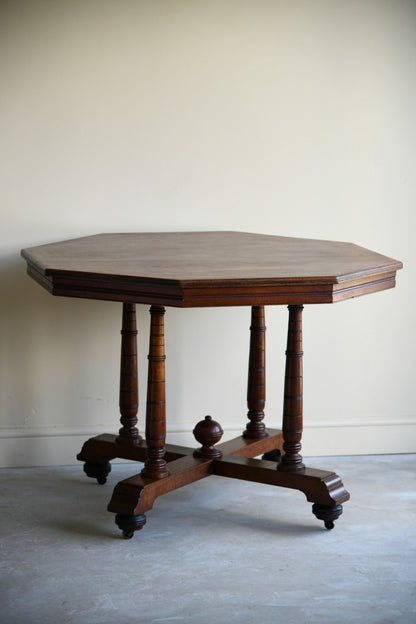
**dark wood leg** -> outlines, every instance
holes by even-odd
[[[152,508],[155,499],[159,496],[212,474],[300,490],[313,505],[312,510],[316,517],[324,521],[326,528],[331,529],[342,512],[342,503],[350,498],[340,478],[334,472],[305,468],[300,455],[302,430],[302,329],[301,325],[302,305],[291,305],[289,309],[288,344],[287,342],[283,426],[285,431],[263,429],[264,385],[264,311],[261,306],[253,307],[248,390],[249,423],[243,435],[216,446],[222,434],[221,427],[208,416],[195,427],[195,436],[202,446],[199,450],[165,444],[165,382],[164,307],[152,306],[150,310],[151,320],[149,351],[149,365],[146,422],[146,442],[136,442],[133,409],[135,393],[128,375],[127,392],[121,392],[122,429],[125,433],[133,431],[133,443],[125,444],[129,436],[103,434],[86,442],[78,458],[88,460],[91,476],[99,477],[109,458],[120,457],[144,462],[145,466],[140,474],[120,482],[115,487],[108,509],[116,514],[116,523],[125,538],[129,538],[146,523],[145,513]],[[284,450],[284,457],[277,469],[275,462],[254,459],[260,455],[276,458],[275,450]],[[130,348],[134,330],[130,316],[128,333]],[[126,398],[128,394],[131,399],[130,404]]]
[[[110,436],[106,435],[92,438],[85,443],[77,458],[84,462],[84,471],[89,477],[97,479],[98,484],[104,484],[111,469],[110,459],[117,457],[123,457],[130,458],[131,448],[141,444],[141,437],[136,426],[137,422],[138,400],[137,351],[137,335],[135,305],[131,303],[123,303],[122,326],[121,335],[120,388],[119,395],[120,419],[121,427],[117,438],[111,437],[112,445],[110,443]],[[116,450],[120,445],[125,447],[125,451]]]
[[[164,319],[165,309],[161,306],[151,306],[150,311],[151,318],[148,363],[148,375],[146,417],[146,441],[147,451],[143,469],[131,486],[131,480],[120,482],[114,490],[108,509],[116,512],[115,522],[122,531],[125,538],[131,538],[135,531],[139,530],[146,524],[146,517],[144,512],[151,508],[155,497],[167,489],[160,492],[157,487],[152,487],[154,483],[166,479],[170,474],[166,467],[165,450],[166,423],[165,404],[165,366]],[[150,496],[151,503],[148,502]]]
[[[264,438],[268,435],[263,422],[264,417],[265,395],[265,334],[266,330],[264,306],[253,306],[251,310],[250,343],[247,396],[248,413],[247,416],[249,420],[243,433],[243,438],[255,439]]]
[[[164,326],[164,317],[165,309],[161,306],[152,306],[150,309],[151,321],[149,351],[148,362],[149,360],[148,377],[146,423],[147,458],[142,473],[143,477],[151,479],[161,479],[167,477],[169,473],[166,467],[165,452],[166,421],[165,408],[165,363]]]
[[[303,305],[289,305],[289,317],[287,343],[284,398],[282,432],[283,430],[283,446],[284,454],[278,466],[278,470],[292,473],[303,472],[305,468],[300,453],[303,428],[303,382],[302,317]]]
[[[121,337],[120,389],[119,393],[120,421],[122,425],[119,431],[118,442],[124,442],[130,444],[138,444],[141,440],[138,429],[136,428],[138,407],[138,384],[137,361],[137,337],[135,304],[131,303],[123,303],[123,311]]]
[[[342,514],[342,503],[349,499],[349,494],[345,489],[340,478],[336,474],[322,471],[315,471],[305,468],[300,454],[303,429],[303,361],[302,338],[302,305],[290,305],[286,356],[285,384],[283,414],[283,456],[277,467],[278,471],[287,475],[288,479],[280,484],[286,487],[294,487],[303,491],[313,504],[312,511],[317,518],[323,520],[327,529],[333,529],[335,520]],[[292,479],[291,475],[299,475],[300,480]]]

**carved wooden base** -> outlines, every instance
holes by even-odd
[[[144,526],[146,519],[145,514],[151,509],[157,497],[183,486],[213,474],[299,490],[304,493],[308,501],[314,503],[313,512],[317,518],[324,520],[326,528],[332,528],[334,520],[342,513],[341,504],[349,499],[349,494],[345,489],[339,476],[330,471],[307,468],[301,473],[290,473],[276,470],[276,462],[255,458],[263,454],[272,453],[276,456],[276,451],[281,451],[283,443],[281,430],[268,430],[268,437],[254,440],[241,436],[213,447],[222,455],[214,457],[195,457],[193,448],[166,444],[166,459],[169,473],[167,477],[153,479],[137,474],[118,483],[115,488],[108,507],[109,511],[116,513],[116,523],[122,531],[124,538],[129,538]],[[88,465],[105,465],[109,458],[119,457],[144,462],[147,455],[146,442],[129,447],[123,442],[119,442],[116,436],[105,434],[86,441],[78,458]]]
[[[313,505],[313,512],[317,518],[324,521],[326,528],[331,529],[342,512],[342,503],[350,498],[339,476],[332,472],[306,468],[301,457],[303,383],[302,360],[302,305],[290,305],[287,344],[283,420],[282,430],[266,430],[264,423],[265,387],[265,321],[264,306],[252,306],[247,400],[249,421],[242,435],[226,443],[218,444],[223,432],[220,425],[209,416],[199,422],[194,429],[195,438],[202,446],[196,449],[165,444],[166,423],[165,402],[165,380],[164,307],[155,305],[150,308],[151,315],[146,413],[146,441],[142,439],[136,428],[138,401],[135,304],[123,303],[123,311],[120,398],[121,428],[117,437],[106,434],[91,438],[84,445],[77,459],[85,462],[84,472],[104,484],[111,469],[109,461],[115,457],[133,460],[144,464],[141,473],[119,482],[115,488],[107,510],[116,513],[116,523],[122,531],[125,538],[130,538],[147,523],[145,513],[152,509],[155,499],[159,496],[212,474],[300,490]]]

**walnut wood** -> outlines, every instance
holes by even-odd
[[[147,458],[142,473],[143,477],[154,479],[166,478],[169,473],[166,467],[165,452],[166,421],[165,406],[165,364],[164,319],[165,309],[160,306],[151,306],[150,311],[151,318],[148,363],[148,375],[146,421]]]
[[[242,436],[224,442],[217,445],[217,448],[221,451],[223,455],[238,455],[246,457],[255,457],[274,450],[277,448],[281,450],[283,447],[283,438],[281,430],[277,430],[268,428],[268,437],[264,438],[254,439],[246,438]]]
[[[183,233],[104,234],[44,245],[22,250],[29,274],[52,294],[123,302],[122,350],[120,384],[121,429],[118,435],[103,434],[87,441],[78,456],[87,474],[104,483],[110,467],[109,461],[116,457],[134,460],[146,464],[140,474],[120,482],[115,488],[108,508],[116,514],[116,522],[127,538],[146,523],[145,512],[152,508],[156,497],[214,473],[218,475],[301,490],[313,505],[312,512],[330,528],[342,512],[342,505],[349,497],[340,478],[333,472],[310,469],[304,466],[300,455],[302,430],[302,307],[310,303],[330,303],[395,287],[396,271],[403,267],[401,262],[349,243],[230,232],[181,232]],[[248,387],[247,391],[248,421],[243,436],[214,446],[217,436],[216,423],[205,440],[201,425],[196,435],[202,440],[202,454],[210,457],[193,457],[194,449],[165,444],[165,382],[164,305],[180,307],[224,306],[245,305],[252,307]],[[264,428],[263,418],[265,395],[265,342],[264,305],[284,304],[289,306],[289,322],[286,361],[283,432]],[[134,303],[151,303],[151,321],[146,419],[146,441],[140,441],[137,430],[137,363]],[[253,459],[276,449],[285,451],[277,470],[275,461]]]
[[[303,306],[289,306],[289,315],[287,343],[283,413],[283,422],[282,426],[283,438],[283,447],[284,453],[278,466],[278,470],[288,472],[301,472],[305,468],[300,453],[303,428],[303,362],[302,339],[302,316]]]
[[[266,331],[264,306],[253,306],[251,310],[250,342],[247,397],[247,405],[249,410],[247,416],[250,422],[246,426],[243,436],[246,438],[262,438],[268,436],[263,421],[264,417],[265,395],[265,333]]]
[[[166,457],[169,461],[169,477],[161,480],[146,479],[141,474],[119,482],[114,490],[108,509],[117,514],[116,523],[123,532],[123,537],[131,537],[134,531],[140,530],[146,522],[145,513],[151,509],[157,497],[175,489],[214,473],[218,475],[300,490],[305,493],[308,501],[314,502],[313,511],[318,518],[324,520],[328,529],[343,510],[335,507],[348,500],[349,494],[345,489],[340,478],[333,472],[307,468],[301,473],[276,472],[275,462],[252,459],[263,453],[282,446],[282,435],[280,431],[268,429],[269,437],[262,439],[248,439],[241,436],[218,445],[223,457],[217,458],[198,459],[192,457],[193,449],[174,445],[166,445]],[[145,442],[140,446],[131,446],[118,442],[115,435],[103,434],[87,441],[78,457],[81,460],[99,463],[105,458],[121,457],[138,461],[145,461],[147,451]]]
[[[122,529],[124,537],[131,537],[133,531],[141,530],[145,522],[145,513],[151,509],[157,497],[175,489],[212,474],[214,470],[213,458],[198,458],[192,457],[194,449],[167,444],[166,449],[166,456],[169,460],[169,476],[165,479],[153,481],[145,478],[140,474],[119,482],[114,490],[108,509],[116,514],[116,524]],[[109,434],[102,434],[85,443],[83,449],[83,459],[87,456],[95,459],[114,454],[119,457],[141,461],[145,460],[145,443],[140,447],[130,447],[126,445],[121,445],[116,442],[116,437]],[[246,439],[241,436],[221,444],[216,448],[221,449],[220,459],[223,454],[238,455],[246,457],[254,457],[282,444],[281,432],[277,430],[269,430],[269,437],[262,439]]]
[[[301,473],[277,471],[275,462],[248,458],[235,455],[224,457],[214,463],[213,472],[218,475],[294,489],[304,492],[308,501],[331,507],[338,505],[349,500],[350,496],[344,487],[341,479],[335,472],[309,468],[305,468]]]
[[[214,460],[198,458],[189,455],[173,461],[169,463],[169,474],[163,479],[157,479],[153,481],[144,477],[143,473],[134,476],[117,483],[108,507],[109,511],[131,516],[141,515],[152,509],[155,499],[159,496],[212,474],[212,464]]]
[[[218,458],[222,456],[222,452],[214,446],[221,438],[223,434],[223,431],[219,423],[213,420],[211,416],[207,415],[204,420],[198,422],[193,431],[194,436],[196,439],[202,446],[194,451],[193,456],[196,457],[208,459]]]
[[[121,343],[120,382],[119,400],[119,404],[121,416],[120,420],[122,427],[119,431],[119,437],[118,441],[132,444],[136,444],[140,443],[141,437],[137,428],[138,395],[137,354],[137,341],[136,316],[135,305],[131,303],[123,303],[123,314],[122,318]]]
[[[144,463],[147,456],[147,448],[145,440],[138,446],[126,445],[118,441],[118,436],[111,434],[101,434],[86,441],[77,457],[81,461],[89,461],[93,463],[99,463],[116,458],[121,458]],[[281,430],[268,429],[268,438],[256,440],[238,437],[216,445],[223,455],[239,455],[247,457],[255,457],[263,453],[282,447],[283,442]],[[165,458],[168,462],[193,453],[193,448],[170,444],[165,445]]]
[[[293,238],[236,232],[181,232],[177,233],[150,233],[102,234],[25,249],[21,252],[27,261],[29,274],[53,294],[60,295],[185,307],[282,304],[328,303],[394,287],[396,271],[402,267],[401,262],[350,243]]]
[[[340,504],[349,500],[349,494],[345,489],[339,476],[333,472],[307,468],[303,473],[288,473],[276,471],[274,462],[243,457],[235,454],[215,459],[196,458],[188,455],[169,463],[170,474],[166,479],[152,481],[144,478],[141,473],[117,483],[107,510],[122,515],[126,527],[137,522],[138,526],[134,530],[142,528],[141,520],[146,512],[153,508],[154,500],[159,496],[212,474],[249,481],[299,490],[303,492],[308,500],[316,505],[314,513],[318,518],[335,520],[341,513]],[[244,440],[240,438],[235,441],[244,444]],[[253,449],[258,446],[254,442]]]

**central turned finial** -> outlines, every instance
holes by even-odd
[[[213,420],[211,416],[207,415],[204,420],[198,422],[193,431],[193,433],[197,441],[202,444],[201,448],[194,451],[193,455],[200,458],[211,459],[222,457],[222,452],[213,446],[222,438],[223,431],[219,423]]]

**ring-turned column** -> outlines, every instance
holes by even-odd
[[[151,306],[150,311],[151,318],[148,363],[147,407],[146,412],[146,430],[147,458],[142,472],[142,476],[153,479],[160,479],[170,475],[166,467],[165,452],[166,421],[165,398],[165,364],[164,319],[165,309],[161,306]]]
[[[123,442],[131,444],[138,444],[141,440],[138,429],[136,428],[138,407],[138,384],[137,361],[137,336],[135,303],[125,303],[123,305],[121,341],[120,383],[119,400],[120,414],[121,412],[120,422],[122,426],[119,431],[118,442]]]
[[[249,420],[243,433],[243,438],[258,439],[267,437],[267,433],[263,421],[264,417],[265,395],[265,334],[266,330],[265,321],[265,313],[264,306],[253,306],[251,310],[250,343],[248,375],[247,398],[248,413],[247,416]]]
[[[286,358],[283,416],[282,430],[283,434],[283,446],[284,454],[276,469],[287,472],[303,472],[305,468],[300,453],[303,428],[303,361],[302,338],[302,305],[288,305],[289,315]]]

